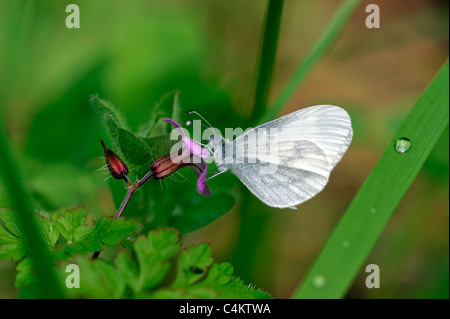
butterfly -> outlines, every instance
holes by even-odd
[[[294,208],[319,193],[327,184],[331,171],[341,159],[351,142],[353,133],[350,117],[346,111],[338,106],[328,105],[318,105],[296,111],[256,127],[247,131],[233,140],[228,140],[217,134],[211,136],[209,144],[213,151],[214,160],[220,172],[231,171],[256,197],[269,206],[280,208]]]
[[[206,179],[206,163],[202,171],[202,178],[197,182],[199,192],[203,193],[203,185],[206,185],[206,180],[230,170],[256,197],[269,206],[280,208],[293,208],[318,194],[325,186],[333,169],[341,159],[351,143],[353,132],[350,117],[346,111],[338,106],[328,105],[316,105],[293,112],[274,120],[247,130],[243,134],[232,140],[223,137],[218,130],[213,129],[207,147],[209,151],[197,145],[183,134],[183,138],[193,154],[197,155],[203,159],[212,156],[219,171]],[[166,119],[179,129],[182,129],[174,120]],[[193,110],[186,113],[196,113],[203,119],[201,115]]]

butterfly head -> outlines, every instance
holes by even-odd
[[[201,135],[203,141],[208,141],[206,144],[207,148],[211,153],[214,157],[216,164],[219,162],[219,157],[221,158],[222,151],[225,146],[225,141],[219,129],[213,128],[209,122],[201,115],[197,111],[191,110],[186,112],[187,115],[194,114],[198,116],[202,121],[201,125],[204,129]],[[189,125],[192,123],[189,121],[185,124]],[[204,125],[203,121],[206,123]]]

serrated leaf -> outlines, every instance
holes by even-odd
[[[102,250],[104,244],[109,245],[117,245],[126,237],[132,234],[139,226],[132,220],[114,219],[111,217],[103,217],[96,221],[95,226],[90,226],[84,225],[77,228],[74,233],[74,246],[81,246],[88,251],[92,252]]]
[[[19,260],[25,256],[26,252],[26,246],[23,242],[20,242],[16,243],[11,243],[1,244],[0,247],[0,260],[10,259],[15,260]]]
[[[80,288],[72,289],[67,288],[65,292],[73,297],[96,298],[100,299],[109,298],[115,299],[123,297],[126,284],[124,277],[119,274],[118,273],[114,266],[100,259],[94,261],[86,256],[78,256],[75,260],[75,264],[77,264],[80,270]],[[68,273],[65,273],[66,264],[60,267],[60,278],[64,281]]]
[[[0,244],[12,243],[16,243],[21,240],[20,239],[20,238],[14,235],[5,229],[0,225]]]
[[[210,245],[204,244],[192,246],[179,255],[178,270],[173,284],[159,289],[156,287],[168,276],[170,264],[170,258],[176,254],[180,247],[178,230],[172,229],[161,229],[157,231],[150,231],[146,236],[142,235],[138,237],[133,246],[134,254],[129,254],[123,251],[119,253],[112,264],[99,260],[94,262],[87,256],[80,256],[76,258],[76,264],[80,267],[81,273],[80,278],[80,290],[76,291],[72,290],[67,292],[73,297],[98,298],[121,298],[125,297],[146,298],[270,298],[269,294],[249,286],[245,286],[242,281],[233,276],[233,267],[228,263],[216,264],[212,262]],[[65,276],[62,272],[66,265],[60,265],[60,275]],[[137,260],[132,260],[134,255]]]
[[[14,285],[15,285],[16,288],[21,288],[36,282],[36,278],[33,273],[33,268],[32,263],[30,258],[25,258],[20,261],[19,262],[16,269],[17,273]]]
[[[113,246],[119,244],[123,239],[127,237],[138,229],[139,225],[134,222],[133,220],[129,219],[122,218],[118,218],[112,220],[108,228],[103,235],[102,242],[107,245]]]
[[[136,241],[134,247],[139,267],[139,275],[135,289],[138,291],[151,289],[161,282],[169,270],[169,259],[177,253],[179,249],[178,240],[179,242],[179,233],[174,229],[165,229],[156,231],[149,232],[147,237],[143,236],[139,236]]]
[[[55,245],[59,237],[59,231],[57,225],[40,215],[36,214],[34,214],[35,219],[37,224],[40,228],[41,232],[44,242],[48,247],[53,248]]]
[[[196,247],[192,246],[181,254],[178,263],[178,269],[176,278],[171,288],[157,293],[156,297],[161,298],[172,294],[181,298],[238,298],[242,299],[255,298],[270,298],[270,295],[260,290],[247,286],[240,280],[232,276],[233,272],[232,264],[226,263],[217,264],[213,262],[212,266],[211,250],[208,244],[202,244]],[[207,270],[211,264],[211,267]]]
[[[178,267],[177,276],[173,286],[178,287],[185,287],[191,285],[202,277],[206,271],[207,267],[209,267],[213,261],[211,257],[211,249],[209,245],[205,244],[202,244],[198,246],[192,246],[187,250],[183,251],[180,255],[178,263]]]
[[[4,209],[0,209],[0,218],[3,222],[5,226],[5,228],[9,230],[15,236],[20,238],[24,238],[24,236],[18,224],[18,221],[16,217],[12,211],[6,208],[2,208]]]
[[[232,276],[234,270],[231,264],[227,263],[223,263],[219,264],[213,264],[210,269],[206,278],[193,286],[198,287],[208,287],[218,291],[218,297],[228,299],[232,298],[233,299],[266,299],[270,298],[270,295],[263,291],[244,284],[240,279]]]
[[[73,239],[73,236],[77,228],[81,226],[86,225],[87,221],[87,211],[84,207],[80,207],[72,210],[65,209],[52,213],[51,219],[55,222],[60,232],[69,243],[71,243]]]
[[[208,244],[203,244],[196,247],[192,246],[181,254],[178,263],[178,272],[172,289],[182,288],[189,297],[198,296],[213,298],[271,298],[268,294],[245,285],[242,281],[232,276],[233,272],[233,268],[231,264],[227,263],[216,264],[212,264],[211,250]],[[206,268],[211,265],[210,269],[206,272]]]

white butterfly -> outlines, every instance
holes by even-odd
[[[319,105],[302,109],[249,130],[232,141],[224,138],[219,134],[212,134],[209,145],[213,150],[213,156],[220,173],[229,170],[240,179],[251,192],[267,205],[280,208],[292,208],[311,198],[321,191],[327,183],[332,170],[341,159],[350,144],[353,134],[350,117],[346,111],[339,107],[331,105]]]

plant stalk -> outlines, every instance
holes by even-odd
[[[258,57],[258,68],[254,95],[252,112],[249,119],[250,123],[254,123],[265,111],[270,91],[270,87],[275,61],[281,19],[284,0],[268,0],[265,18]]]

